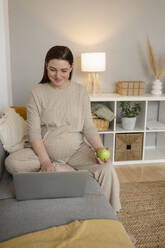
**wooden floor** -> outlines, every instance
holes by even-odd
[[[119,179],[120,183],[138,182],[153,181],[160,181],[165,180],[165,163],[160,163],[158,164],[141,164],[125,165],[115,166]]]

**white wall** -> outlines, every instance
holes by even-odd
[[[75,56],[75,63],[74,78],[83,84],[87,79],[87,74],[80,72],[80,56],[81,52],[94,52],[105,51],[107,55],[107,71],[100,74],[102,92],[115,92],[115,85],[118,80],[144,80],[146,84],[146,92],[150,91],[151,83],[154,79],[151,72],[148,61],[146,47],[146,37],[149,35],[157,60],[165,53],[165,36],[164,32],[165,22],[165,0],[68,0],[9,0],[9,15],[11,43],[12,67],[12,79],[14,104],[19,105],[26,104],[28,92],[33,85],[41,79],[43,71],[43,65],[45,54],[49,48],[55,45],[66,45],[71,48]],[[164,83],[165,78],[161,78]]]
[[[9,37],[8,17],[8,1],[6,0],[0,0],[0,113],[3,109],[3,108],[9,105],[12,105],[12,100],[11,81],[10,62],[10,56]]]

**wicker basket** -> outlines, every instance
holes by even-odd
[[[106,131],[109,127],[109,121],[107,120],[98,118],[95,114],[92,113],[92,116],[94,124],[97,129],[97,131]]]
[[[140,160],[142,159],[143,137],[143,133],[129,133],[125,134],[116,134],[115,151],[115,161],[123,161],[136,160]]]

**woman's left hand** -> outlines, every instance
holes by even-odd
[[[95,158],[97,162],[97,163],[102,164],[109,162],[109,159],[105,159],[103,162],[100,158],[97,157],[97,152],[95,152]],[[108,147],[105,148],[108,150],[110,150],[110,148]]]

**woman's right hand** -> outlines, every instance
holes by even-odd
[[[103,162],[98,156],[97,158],[97,150],[95,153],[95,158],[97,162],[97,163],[102,164],[109,162],[109,159],[105,159]],[[108,147],[105,148],[110,151],[110,148]]]
[[[55,172],[56,170],[54,166],[50,161],[46,161],[46,162],[41,163],[41,168],[39,172]]]

